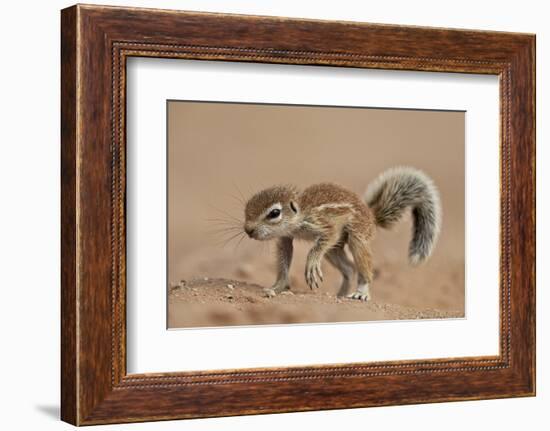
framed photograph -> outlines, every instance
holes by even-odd
[[[81,5],[62,10],[61,42],[62,56],[62,346],[61,419],[76,425],[82,425],[528,396],[535,395],[535,35]]]
[[[170,100],[167,105],[168,279],[168,328],[175,328],[368,321],[376,320],[465,318],[464,250],[465,242],[465,111],[260,104]],[[330,241],[320,250],[318,273],[303,275],[312,261],[320,241]],[[143,256],[136,246],[133,251],[145,261],[151,261],[152,248]],[[365,184],[375,172],[383,172],[369,187]],[[145,225],[163,225],[160,221],[144,220]],[[143,296],[153,292],[144,284]],[[137,126],[135,135],[142,136],[141,126]],[[415,212],[407,224],[405,214]],[[148,265],[137,264],[146,272]],[[137,283],[146,276],[139,274]]]

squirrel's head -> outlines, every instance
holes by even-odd
[[[258,240],[267,240],[278,237],[282,237],[291,235],[297,227],[300,215],[297,201],[298,191],[292,186],[276,186],[261,191],[252,196],[247,202],[245,208],[245,217],[244,230],[249,237]]]

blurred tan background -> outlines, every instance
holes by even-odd
[[[464,226],[465,116],[463,112],[267,105],[169,101],[168,106],[168,279],[171,286],[169,298],[169,327],[175,327],[291,323],[409,318],[461,317],[464,313]],[[319,291],[309,291],[303,279],[305,256],[311,244],[298,242],[291,272],[293,294],[271,299],[262,298],[261,287],[271,285],[275,277],[273,244],[237,237],[226,243],[232,232],[219,232],[228,225],[238,225],[243,216],[243,201],[260,189],[282,183],[291,183],[301,187],[324,181],[336,182],[360,194],[381,171],[397,165],[409,165],[424,170],[440,189],[443,211],[442,231],[433,256],[425,265],[414,268],[407,265],[407,248],[411,233],[411,223],[409,215],[391,231],[379,230],[373,246],[376,275],[372,290],[373,300],[368,304],[334,298],[341,278],[328,263],[324,263],[325,281]]]

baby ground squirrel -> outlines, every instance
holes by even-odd
[[[365,301],[369,299],[373,273],[371,251],[370,246],[377,226],[387,228],[397,221],[408,207],[412,209],[413,231],[409,249],[409,262],[414,265],[426,260],[431,254],[439,233],[441,221],[441,210],[439,194],[431,179],[421,171],[410,167],[397,167],[384,172],[369,185],[363,200],[356,194],[336,184],[328,183],[313,185],[300,192],[293,186],[276,186],[260,191],[246,202],[244,230],[249,237],[260,241],[277,239],[277,278],[273,286],[264,290],[269,297],[289,289],[289,270],[293,253],[293,238],[302,239],[315,242],[306,260],[305,279],[310,288],[318,288],[323,279],[321,264],[324,257],[341,272],[343,279],[338,295]],[[350,282],[357,271],[357,289],[350,292]],[[354,262],[350,261],[344,249],[347,243]]]

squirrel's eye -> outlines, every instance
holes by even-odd
[[[281,212],[281,210],[279,209],[274,209],[270,211],[267,216],[268,219],[274,219],[280,216]]]

